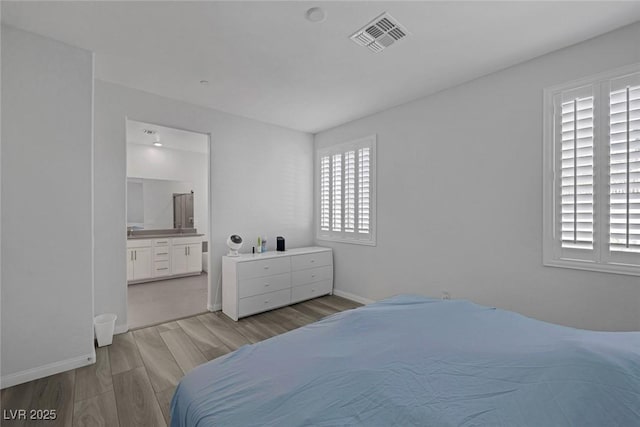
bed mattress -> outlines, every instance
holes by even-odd
[[[640,426],[640,332],[595,332],[549,324],[508,311],[482,306],[463,300],[438,300],[417,296],[401,295],[360,308],[335,314],[320,321],[256,344],[246,346],[194,369],[186,375],[177,387],[171,406],[171,426],[182,426],[449,426],[483,425],[498,426]]]

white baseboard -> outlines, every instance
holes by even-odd
[[[334,295],[354,301],[365,305],[370,304],[375,302],[375,300],[374,300],[360,296],[347,292],[334,289],[333,292]]]
[[[117,325],[116,323],[114,331],[114,335],[126,333],[129,330],[128,325],[129,324],[123,324]]]
[[[222,310],[222,304],[220,303],[218,303],[214,305],[213,306],[208,304],[207,307],[208,310],[212,312],[218,311]]]
[[[52,375],[95,363],[96,359],[95,349],[89,354],[85,355],[57,362],[0,377],[0,387],[2,389]]]

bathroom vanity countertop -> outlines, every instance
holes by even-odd
[[[190,237],[197,237],[204,236],[204,234],[196,233],[174,233],[170,234],[162,233],[158,233],[158,234],[136,235],[131,236],[127,236],[127,240],[151,239],[164,238],[169,238]]]

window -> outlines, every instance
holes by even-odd
[[[543,188],[544,230],[543,257],[545,265],[627,274],[640,275],[640,64],[545,90],[544,116],[544,179]]]
[[[375,245],[375,179],[376,135],[339,145],[324,148],[318,151],[318,163],[317,170],[319,174],[317,181],[318,185],[319,204],[317,237],[321,240],[329,240],[370,245]]]

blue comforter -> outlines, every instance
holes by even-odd
[[[549,324],[506,311],[482,306],[463,300],[442,301],[416,296],[398,296],[371,305],[333,315],[318,322],[256,344],[245,346],[232,353],[200,366],[187,374],[178,386],[171,405],[171,426],[179,426],[415,426],[640,426],[640,332],[593,332]]]

